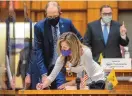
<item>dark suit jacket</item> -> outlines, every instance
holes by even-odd
[[[103,53],[104,58],[121,58],[120,45],[125,46],[127,46],[129,42],[129,40],[127,36],[126,40],[122,39],[120,35],[120,24],[117,22],[112,20],[111,22],[109,35],[108,38],[107,44],[105,46],[103,35],[101,24],[100,20],[98,20],[93,22],[92,22],[88,24],[86,34],[85,32],[84,40],[84,44],[90,47],[91,47],[92,52],[94,60],[97,61],[98,61],[98,60],[100,53]]]
[[[35,60],[36,58],[35,63],[36,61],[34,68],[37,64],[37,69],[39,69],[40,74],[38,75],[41,75],[47,73],[49,74],[51,71],[51,69],[49,67],[51,63],[51,61],[53,57],[53,39],[52,34],[51,25],[48,24],[47,19],[46,19],[39,21],[36,25],[35,23],[34,30],[34,44]],[[82,38],[80,34],[75,28],[72,23],[71,20],[62,18],[60,18],[59,22],[60,34],[64,33],[65,32],[74,32],[78,37],[82,42]],[[58,76],[59,80],[58,78],[58,83],[57,87],[64,83],[65,82],[64,78],[66,77],[64,76]],[[33,67],[32,65],[29,67]],[[37,70],[33,70],[35,71]],[[34,73],[36,72],[32,72]],[[38,83],[37,81],[36,83]],[[31,71],[31,68],[30,69]]]
[[[29,60],[29,64],[27,74],[30,74],[31,80],[31,84],[30,88],[32,89],[36,89],[36,85],[39,81],[40,83],[40,75],[41,77],[39,70],[39,69],[36,63],[36,59],[34,53],[35,55],[34,50],[32,50],[30,59]]]
[[[20,53],[20,57],[17,69],[17,76],[21,75],[23,80],[25,79],[26,74],[29,64],[29,59],[30,55],[29,54],[29,47],[27,47],[23,49]]]

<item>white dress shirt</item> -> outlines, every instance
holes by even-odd
[[[56,25],[57,29],[57,36],[59,39],[60,36],[60,32],[59,23]],[[54,28],[55,27],[51,26],[52,32],[52,34],[54,34],[53,31],[54,33]],[[54,38],[54,37],[53,36],[53,38]]]
[[[101,18],[101,22],[102,32],[103,32],[105,24],[102,20]],[[108,35],[110,31],[110,23],[108,23],[107,25]],[[125,35],[121,35],[120,33],[121,38],[125,40],[126,40],[126,33]]]

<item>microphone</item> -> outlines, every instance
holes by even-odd
[[[77,90],[80,90],[80,85],[81,81],[79,77],[76,78],[76,82],[77,86],[76,84]]]

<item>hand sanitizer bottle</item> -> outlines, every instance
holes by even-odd
[[[125,51],[125,58],[130,58],[129,48],[128,47],[124,47]]]

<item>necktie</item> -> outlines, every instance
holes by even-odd
[[[57,27],[54,27],[54,32],[53,33],[54,37],[53,35],[54,43],[56,45],[58,37],[57,39]]]
[[[58,56],[56,49],[57,45],[58,36],[57,35],[57,31],[58,27],[54,27],[53,30],[54,28],[53,36],[53,40],[54,38],[53,43],[54,47],[53,52],[53,59],[52,64],[55,64],[56,60]]]
[[[105,23],[104,27],[103,34],[105,45],[107,44],[108,37],[108,33],[107,26]]]

